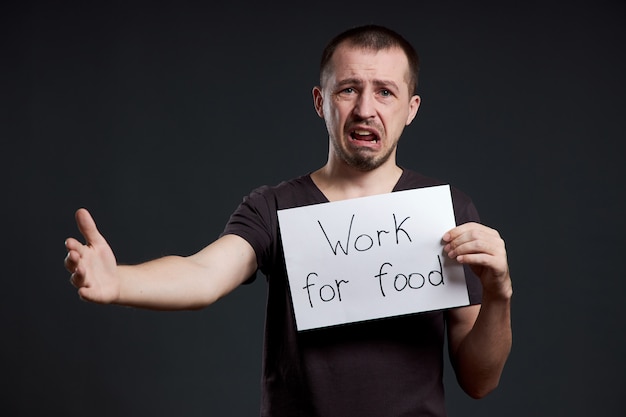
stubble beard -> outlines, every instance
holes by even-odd
[[[377,155],[368,149],[357,149],[352,151],[342,148],[337,140],[331,139],[331,142],[335,152],[345,164],[362,172],[369,172],[378,168],[388,161],[397,146],[397,142],[392,146],[382,155]]]

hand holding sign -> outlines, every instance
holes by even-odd
[[[302,330],[371,319],[465,305],[469,303],[462,266],[444,255],[441,237],[455,225],[449,186],[440,186],[284,210],[278,213],[289,281],[298,329]]]
[[[512,292],[512,286],[509,274],[509,270],[504,240],[497,231],[486,226],[476,223],[466,223],[451,230],[444,235],[443,239],[446,243],[444,250],[448,255],[463,264],[468,264],[481,280],[484,293],[509,298]]]

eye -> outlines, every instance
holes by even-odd
[[[380,95],[384,97],[390,97],[392,95],[391,91],[387,89],[384,89],[380,91]]]
[[[342,93],[349,94],[354,93],[354,88],[350,87],[348,87],[344,89],[343,88]]]

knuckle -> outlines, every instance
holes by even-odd
[[[476,240],[474,244],[477,251],[480,252],[485,252],[487,251],[489,246],[485,241],[481,240]]]

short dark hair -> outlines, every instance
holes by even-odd
[[[410,95],[415,94],[418,81],[419,65],[419,58],[417,53],[413,46],[403,37],[396,32],[383,26],[375,25],[365,25],[349,29],[335,36],[326,46],[322,54],[320,65],[320,84],[322,86],[326,71],[328,71],[329,63],[335,51],[341,43],[346,43],[352,46],[375,51],[383,50],[397,47],[403,50],[407,58],[409,65],[409,78],[408,82]]]

